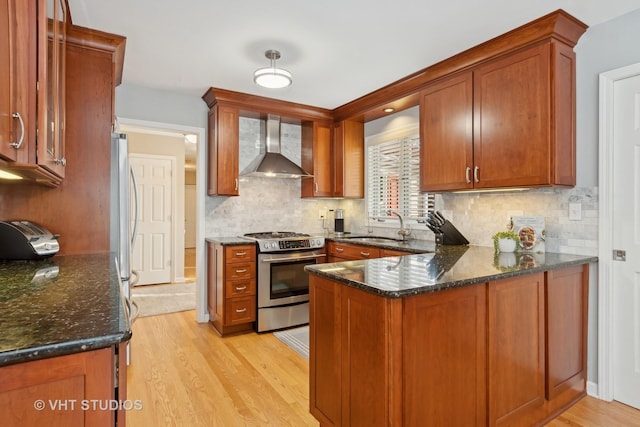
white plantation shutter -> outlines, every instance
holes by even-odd
[[[367,159],[368,164],[367,189],[367,200],[369,217],[382,219],[392,217],[387,214],[387,210],[394,210],[407,219],[421,220],[427,215],[427,204],[428,194],[420,193],[419,186],[420,171],[419,140],[418,136],[413,136],[384,142],[368,146]]]

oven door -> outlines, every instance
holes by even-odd
[[[272,307],[305,302],[309,300],[309,275],[304,269],[306,265],[311,265],[324,262],[327,257],[323,249],[310,251],[302,251],[283,253],[267,253],[259,254],[258,259],[258,308]]]

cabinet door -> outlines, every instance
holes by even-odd
[[[14,30],[12,23],[12,18],[13,0],[0,0],[0,157],[6,160],[15,161],[16,157],[15,149],[11,146],[12,138],[12,122],[13,106],[12,99],[13,85],[12,83],[14,74],[13,67],[13,58],[11,41],[13,38],[12,33]]]
[[[547,312],[547,343],[546,347],[548,364],[547,369],[546,394],[549,401],[569,389],[584,391],[586,386],[586,353],[588,298],[588,265],[584,265],[547,272],[546,292],[545,292]]]
[[[239,174],[239,114],[236,108],[216,104],[209,112],[208,168],[208,195],[216,195],[237,196],[239,192],[238,178]]]
[[[64,137],[65,93],[66,32],[66,20],[67,16],[66,1],[62,0],[40,0],[38,4],[38,80],[39,84],[38,97],[38,140],[37,147],[38,155],[37,160],[38,164],[59,176],[64,178],[66,161]]]
[[[421,134],[420,157],[420,191],[441,191],[473,188],[472,176],[473,172],[473,130],[472,126],[473,90],[473,83],[472,74],[468,72],[444,81],[431,85],[421,93],[420,102],[420,130]]]
[[[442,426],[480,426],[486,424],[486,285],[479,284],[406,298],[404,307],[405,319],[403,327],[404,357],[404,425],[413,426],[423,425]]]
[[[545,397],[544,286],[544,273],[538,273],[489,283],[488,300],[488,373],[489,425],[530,425],[522,421],[542,410]]]
[[[542,44],[502,58],[478,67],[474,72],[474,159],[478,181],[474,183],[476,188],[491,188],[550,184],[551,134],[550,44]]]
[[[302,149],[302,168],[309,173],[314,175],[310,178],[303,178],[301,185],[301,197],[328,197],[333,196],[333,176],[331,139],[331,125],[328,123],[315,122],[303,122],[301,129],[302,135],[301,139]]]
[[[353,198],[364,198],[364,123],[355,121],[346,120],[336,124],[334,129],[333,156],[334,167],[335,171],[334,176],[334,196],[338,197]]]
[[[342,409],[341,394],[341,360],[342,354],[341,341],[341,316],[340,293],[342,286],[336,283],[311,274],[309,278],[310,305],[309,310],[310,334],[310,355],[309,359],[310,387],[310,411],[315,418],[321,421],[322,425],[340,425]]]

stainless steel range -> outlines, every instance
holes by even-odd
[[[303,268],[307,265],[325,262],[326,256],[324,238],[298,233],[286,232],[247,233],[244,237],[256,241],[258,248],[257,286],[258,318],[257,327],[260,332],[307,324],[309,320],[309,282],[308,275]]]

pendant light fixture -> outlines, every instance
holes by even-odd
[[[289,86],[292,82],[292,76],[289,71],[276,67],[275,61],[281,57],[280,52],[276,50],[267,50],[265,53],[266,58],[270,59],[270,66],[256,70],[254,73],[254,82],[260,86],[267,88],[283,88]]]

